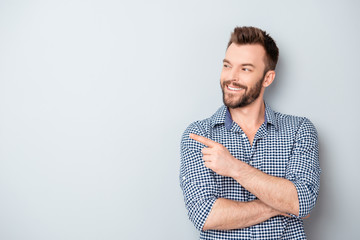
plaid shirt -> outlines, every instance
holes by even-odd
[[[180,184],[183,191],[185,203],[189,218],[200,232],[200,239],[285,239],[306,239],[302,218],[306,216],[315,205],[320,185],[320,169],[318,157],[318,143],[316,130],[312,123],[306,118],[287,115],[275,112],[266,104],[265,113],[265,121],[258,130],[251,146],[243,130],[232,120],[227,107],[223,106],[210,118],[192,123],[185,131],[182,137],[181,149]],[[248,202],[258,198],[248,191],[232,178],[219,175],[204,166],[201,150],[204,145],[188,137],[191,132],[213,140],[225,146],[234,157],[270,175],[288,179],[294,184],[297,190],[299,201],[299,216],[286,217],[282,216],[276,216],[256,225],[242,229],[228,230],[213,230],[201,231],[214,203],[217,198],[224,198],[237,201]]]

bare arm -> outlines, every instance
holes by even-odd
[[[269,175],[241,161],[236,161],[236,168],[232,177],[238,182],[246,189],[256,196],[264,203],[281,212],[290,213],[299,216],[299,203],[297,191],[293,183],[286,179]]]
[[[240,202],[229,200],[230,199],[219,198],[215,202],[209,215],[204,225],[203,230],[207,230],[211,229],[216,230],[225,230],[245,228],[262,222],[274,216],[282,214],[280,212],[268,206],[259,200],[255,200],[250,202]]]

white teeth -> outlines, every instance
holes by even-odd
[[[234,88],[229,86],[227,87],[231,90],[241,90],[243,88]]]

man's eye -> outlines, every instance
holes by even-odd
[[[243,71],[249,71],[251,70],[247,68],[243,68]]]
[[[227,68],[231,67],[227,64],[222,65],[226,68]]]

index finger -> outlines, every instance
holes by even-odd
[[[215,146],[218,143],[210,139],[191,133],[189,136],[190,138],[203,144],[206,146],[211,147]]]

